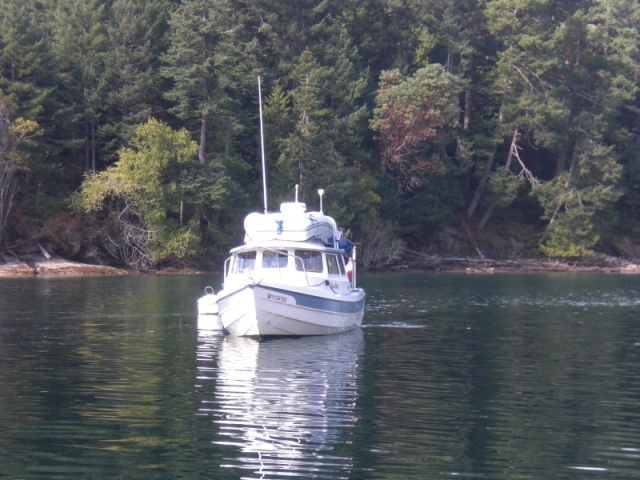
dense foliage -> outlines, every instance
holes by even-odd
[[[639,257],[640,191],[640,4],[635,0],[411,0],[0,0],[0,229],[0,252],[24,252],[40,243],[57,254],[100,261],[114,260],[142,270],[167,262],[191,262],[217,256],[242,239],[242,217],[262,205],[257,77],[263,78],[269,209],[292,197],[297,183],[301,200],[315,206],[318,187],[326,190],[324,208],[362,244],[362,262],[371,268],[384,266],[408,251],[471,255],[576,257],[597,253]]]

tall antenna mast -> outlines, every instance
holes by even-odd
[[[259,107],[260,128],[261,148],[262,173],[263,187],[264,209],[265,214],[268,212],[267,199],[267,192],[266,169],[264,140],[263,116],[262,115],[262,103],[261,84],[261,80],[259,75],[258,78]]]

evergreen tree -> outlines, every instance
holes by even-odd
[[[159,73],[160,57],[166,45],[165,37],[166,33],[169,7],[165,0],[147,0],[133,3],[129,0],[116,0],[110,10],[109,23],[106,29],[109,47],[105,54],[105,81],[110,86],[105,96],[104,121],[99,133],[103,141],[103,156],[108,158],[115,155],[119,146],[129,139],[137,127],[152,117],[160,117],[163,112],[162,89],[164,85]]]
[[[280,184],[286,188],[278,193],[281,197],[290,196],[295,184],[299,185],[302,199],[316,199],[315,193],[318,188],[323,188],[328,192],[326,205],[340,222],[348,223],[365,212],[372,214],[377,199],[371,190],[372,180],[369,174],[363,170],[361,161],[363,156],[359,142],[365,125],[363,106],[358,104],[362,93],[362,83],[358,83],[359,73],[345,53],[349,50],[347,42],[336,47],[333,65],[323,66],[310,50],[305,50],[299,58],[293,71],[292,80],[294,87],[289,93],[292,102],[291,117],[294,123],[293,130],[289,132],[278,142],[280,153],[277,165]],[[353,196],[358,196],[358,203]]]
[[[228,178],[231,195],[227,208],[209,212],[204,204],[193,213],[199,219],[203,242],[207,245],[225,244],[230,241],[225,235],[235,238],[242,236],[237,230],[244,212],[240,208],[246,206],[251,191],[259,189],[248,184],[258,178],[251,167],[259,164],[256,79],[251,40],[241,26],[244,19],[239,10],[228,0],[186,0],[172,15],[170,21],[170,46],[163,60],[162,75],[171,80],[172,86],[164,96],[174,104],[170,111],[196,134],[199,147],[198,158],[201,165],[208,165]],[[232,228],[218,228],[232,223]],[[244,132],[248,124],[250,132]]]
[[[420,33],[424,31],[425,23],[423,1],[399,0],[345,0],[333,2],[340,7],[337,16],[338,21],[346,29],[376,79],[382,70],[398,69],[403,73],[416,66],[416,53],[420,45]]]
[[[53,50],[58,68],[58,84],[56,92],[59,104],[57,115],[57,130],[65,147],[75,162],[75,167],[87,171],[97,171],[100,146],[97,137],[108,86],[105,81],[105,54],[108,47],[105,29],[107,4],[99,0],[61,0],[56,3],[52,25]]]
[[[14,201],[18,186],[19,175],[27,169],[24,153],[21,149],[21,145],[30,137],[39,133],[36,121],[18,118],[14,121],[11,117],[10,111],[6,103],[4,95],[0,92],[0,248],[4,249],[7,245],[6,228],[14,205]]]
[[[260,185],[260,151],[256,77],[262,76],[270,204],[290,198],[297,183],[306,202],[316,202],[316,189],[326,188],[324,207],[342,223],[353,224],[358,232],[396,232],[417,249],[428,232],[440,229],[447,221],[459,222],[462,202],[466,203],[465,227],[490,230],[506,219],[531,222],[545,255],[576,255],[604,249],[618,216],[627,235],[640,230],[634,219],[640,172],[636,141],[640,128],[640,6],[636,0],[493,0],[489,2],[432,0],[107,0],[0,0],[0,92],[12,127],[31,125],[33,129],[10,130],[18,141],[11,158],[11,211],[23,216],[21,236],[35,238],[63,208],[69,191],[77,187],[84,172],[100,173],[122,159],[117,152],[151,116],[186,128],[198,144],[198,161],[173,164],[160,183],[172,192],[172,207],[163,210],[174,227],[190,230],[207,247],[218,248],[241,237],[241,218],[258,204]],[[431,111],[447,110],[447,120],[422,117],[408,107],[432,99]],[[219,202],[209,186],[224,189],[226,202]],[[388,82],[387,102],[376,89]],[[388,122],[410,119],[403,129]],[[430,85],[431,95],[413,95]]]
[[[43,12],[41,2],[29,1],[1,0],[0,6],[0,92],[4,92],[7,110],[14,122],[36,122],[38,135],[27,135],[21,138],[19,152],[20,164],[15,177],[17,192],[13,199],[14,211],[23,215],[14,223],[21,226],[20,231],[13,232],[23,238],[39,235],[44,221],[62,208],[67,193],[67,182],[56,156],[60,149],[58,136],[52,119],[57,113],[55,64],[51,50],[51,41],[47,28],[48,17]]]
[[[490,3],[488,9],[494,33],[506,45],[498,65],[499,77],[506,90],[502,109],[504,132],[515,131],[528,143],[549,153],[555,160],[555,168],[542,164],[532,190],[548,212],[547,199],[555,198],[553,213],[546,213],[547,231],[542,240],[563,236],[566,255],[588,250],[595,245],[601,223],[588,220],[607,211],[608,203],[616,200],[619,194],[604,195],[601,187],[613,188],[618,183],[620,170],[615,165],[617,155],[609,148],[607,134],[611,129],[613,119],[606,107],[621,96],[605,73],[611,67],[610,56],[601,39],[608,39],[609,21],[601,21],[580,2],[543,6],[536,2],[523,2],[515,11],[506,0]],[[559,233],[561,218],[572,218],[572,227]],[[625,95],[627,99],[634,97],[634,88],[627,83]],[[588,172],[578,182],[575,173],[577,164],[581,165],[580,172]],[[552,248],[557,256],[563,252],[556,242]],[[613,68],[618,74],[634,72],[627,69]],[[568,198],[581,198],[579,204],[572,204]],[[568,197],[560,194],[559,189],[572,194]],[[579,227],[574,222],[583,222]],[[607,2],[611,8],[614,2]]]
[[[5,100],[13,111],[19,116],[43,123],[47,103],[52,91],[52,84],[49,73],[52,66],[47,35],[43,28],[38,23],[37,12],[33,0],[0,0],[0,9],[3,13],[0,19],[0,88],[5,94]]]
[[[186,0],[171,18],[171,45],[164,59],[166,66],[162,73],[173,82],[173,87],[165,96],[175,104],[171,111],[190,126],[197,126],[199,149],[199,162],[206,163],[209,152],[206,141],[211,137],[218,139],[228,149],[230,140],[240,127],[234,115],[234,97],[230,93],[236,91],[248,81],[243,68],[242,43],[236,43],[239,33],[232,12],[225,0]]]
[[[279,160],[282,172],[289,180],[289,190],[293,191],[293,184],[299,184],[302,200],[311,195],[323,180],[331,173],[342,167],[337,157],[332,158],[323,137],[323,127],[326,123],[329,112],[323,105],[320,90],[321,79],[324,73],[311,52],[307,49],[301,56],[295,72],[295,88],[290,92],[293,103],[293,113],[296,119],[295,129],[282,143],[282,154]]]

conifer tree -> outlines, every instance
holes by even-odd
[[[108,86],[105,82],[105,55],[108,44],[105,30],[106,20],[106,4],[98,0],[59,0],[53,13],[52,31],[53,49],[58,69],[58,80],[57,93],[59,105],[57,116],[58,130],[65,147],[77,162],[76,167],[86,171],[97,171],[100,147],[97,136]]]
[[[553,4],[545,8],[535,2],[522,2],[515,11],[508,0],[499,0],[487,6],[494,34],[505,45],[498,66],[499,78],[505,90],[502,114],[505,135],[512,130],[522,134],[521,140],[544,151],[556,161],[554,165],[545,164],[533,184],[533,192],[544,207],[547,230],[542,240],[555,242],[544,251],[558,255],[589,251],[597,243],[603,223],[591,220],[602,216],[619,195],[615,190],[621,171],[616,165],[618,155],[610,148],[608,134],[611,130],[613,118],[606,107],[621,97],[633,98],[635,87],[627,82],[611,82],[608,71],[631,76],[638,75],[628,68],[637,62],[629,61],[626,68],[612,67],[611,56],[605,45],[612,44],[609,29],[615,14],[614,2],[606,2],[609,20],[599,19],[594,10],[588,11],[581,2],[570,2],[561,6]],[[561,230],[562,218],[571,219],[572,227]],[[617,6],[624,4],[629,7],[632,2],[620,2]],[[564,238],[562,244],[552,239]],[[576,204],[569,199],[580,199]]]
[[[372,179],[362,167],[363,156],[359,142],[365,127],[366,112],[361,99],[364,85],[361,81],[360,73],[349,56],[350,42],[342,43],[338,34],[335,45],[327,41],[319,51],[328,58],[333,58],[333,63],[328,62],[326,67],[322,65],[310,49],[305,50],[298,59],[293,70],[291,80],[294,86],[289,93],[292,102],[291,117],[294,123],[293,130],[279,141],[280,154],[277,166],[282,185],[289,185],[280,195],[292,192],[295,184],[299,185],[302,198],[316,198],[316,190],[323,187],[327,192],[327,207],[331,208],[332,214],[343,222],[350,222],[354,216],[366,211],[370,211],[377,200],[371,191]]]
[[[45,30],[38,23],[37,11],[32,0],[0,0],[0,54],[0,88],[4,93],[4,99],[18,116],[41,122],[53,88],[50,76],[52,65],[48,40]]]
[[[326,178],[329,169],[334,170],[338,165],[330,164],[330,160],[336,160],[328,158],[327,146],[322,140],[322,129],[329,112],[324,106],[320,97],[320,85],[323,72],[310,50],[305,50],[301,56],[294,72],[295,87],[291,92],[293,103],[293,113],[296,120],[295,129],[283,143],[283,152],[278,163],[283,167],[283,172],[289,172],[290,188],[295,184],[299,184],[302,195],[302,199],[311,194],[322,177]]]
[[[5,101],[4,95],[0,91],[0,253],[7,244],[5,231],[14,203],[18,187],[18,178],[20,173],[27,169],[24,153],[21,149],[21,145],[30,137],[38,133],[38,124],[34,121],[21,118],[12,119],[10,111]]]
[[[110,9],[109,22],[106,29],[109,47],[105,54],[105,81],[110,86],[105,96],[105,117],[99,133],[105,143],[103,156],[113,156],[122,143],[129,139],[137,127],[152,117],[160,117],[163,112],[162,88],[164,84],[159,74],[160,58],[166,43],[166,35],[169,6],[165,0],[147,0],[139,2],[132,2],[128,0],[116,0]]]
[[[211,153],[207,147],[207,142],[212,135],[218,134],[219,138],[227,134],[224,125],[233,126],[234,119],[231,113],[233,101],[229,94],[238,84],[247,81],[235,75],[236,62],[240,60],[235,54],[236,25],[232,24],[232,15],[225,0],[186,0],[173,14],[170,21],[171,26],[170,47],[164,58],[165,66],[162,73],[173,82],[173,86],[166,94],[166,98],[175,103],[170,110],[190,127],[197,127],[199,150],[198,156],[200,163],[204,164]]]

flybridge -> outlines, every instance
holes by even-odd
[[[320,212],[306,212],[306,204],[299,202],[286,202],[281,205],[280,212],[262,214],[255,212],[248,215],[244,221],[245,235],[245,243],[249,244],[273,240],[304,242],[309,241],[318,241],[326,245],[335,247],[340,233],[333,218]]]
[[[244,221],[245,234],[245,243],[250,244],[274,240],[301,242],[319,242],[327,246],[336,247],[341,235],[333,218],[323,213],[323,200],[324,190],[319,188],[320,207],[318,212],[306,212],[306,203],[298,201],[298,194],[299,186],[295,184],[295,202],[283,202],[280,207],[280,212],[267,212],[266,175],[263,175],[264,193],[264,202],[265,210],[263,214],[255,212],[248,214]],[[257,80],[260,86],[260,79]]]

